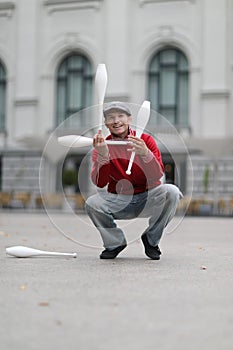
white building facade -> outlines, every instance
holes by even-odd
[[[192,160],[192,168],[187,161],[187,156],[174,142],[169,151],[162,149],[168,181],[177,183],[185,193],[193,191],[193,195],[199,196],[208,191],[210,196],[220,196],[233,196],[233,43],[231,37],[233,33],[233,0],[49,0],[0,1],[0,165],[1,191],[39,191],[38,171],[45,144],[51,134],[70,115],[96,104],[94,85],[94,76],[98,63],[105,63],[108,70],[108,83],[105,101],[118,100],[140,105],[145,99],[149,99],[154,110],[167,118],[184,140]],[[51,154],[46,154],[47,175],[44,187],[48,193],[60,191],[59,178],[63,153]],[[59,127],[60,134],[83,133],[96,123],[91,118],[87,118],[80,113],[79,126]],[[148,128],[154,135],[165,134],[169,143],[170,134],[160,120],[151,118]],[[70,164],[78,170],[87,150],[80,150],[70,154]],[[89,180],[83,176],[85,191],[89,191]],[[205,188],[204,177],[208,169],[208,188]],[[85,165],[89,169],[91,162],[87,159]]]

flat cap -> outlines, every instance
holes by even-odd
[[[114,101],[110,103],[105,106],[103,110],[104,115],[106,115],[109,111],[114,109],[123,111],[124,112],[129,115],[131,115],[131,112],[127,104],[123,102],[119,101]]]

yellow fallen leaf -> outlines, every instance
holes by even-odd
[[[38,304],[39,306],[43,306],[44,307],[49,306],[49,302],[39,302]]]
[[[27,285],[25,284],[24,284],[20,286],[20,289],[23,291],[27,289]]]
[[[0,231],[0,236],[9,237],[9,234],[3,231]]]

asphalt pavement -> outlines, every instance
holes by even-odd
[[[0,345],[3,350],[48,350],[52,349],[87,350],[145,350],[149,349],[172,350],[233,350],[233,218],[189,217],[182,219],[176,216],[171,227],[164,234],[160,246],[163,253],[160,261],[152,261],[145,256],[139,237],[147,222],[142,219],[120,223],[125,230],[129,245],[115,260],[100,260],[101,242],[98,233],[83,213],[75,215],[65,213],[19,212],[1,211],[0,216]],[[44,250],[66,252],[77,252],[77,258],[55,257],[16,258],[6,255],[5,247],[22,245]]]

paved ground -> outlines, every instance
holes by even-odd
[[[137,350],[157,349],[164,350],[233,350],[233,224],[232,219],[214,218],[185,218],[171,234],[165,233],[161,245],[163,253],[162,258],[159,262],[150,260],[144,256],[140,241],[133,242],[115,261],[104,261],[99,259],[100,241],[97,232],[89,224],[86,216],[80,214],[78,219],[69,214],[53,214],[53,225],[46,214],[36,213],[2,212],[0,218],[0,312],[0,347],[5,350],[63,349],[100,350],[110,349]],[[6,256],[5,248],[12,245],[21,245],[32,246],[39,249],[78,252],[78,258],[37,258],[19,259]],[[135,240],[146,223],[137,219],[130,225],[122,223],[130,241]],[[78,245],[65,238],[59,233],[54,224],[61,228],[66,227],[69,235],[84,244],[99,248],[90,248]],[[179,223],[179,218],[175,218],[174,224]]]

